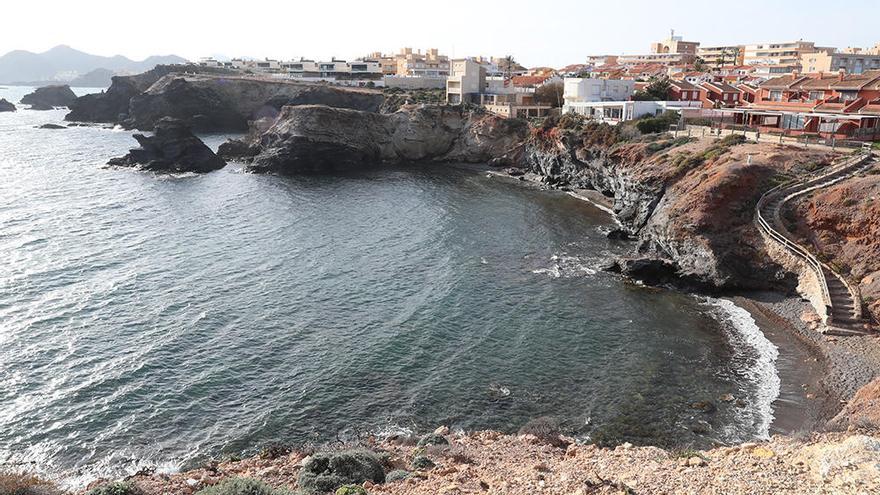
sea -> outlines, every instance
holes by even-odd
[[[0,113],[0,468],[36,471],[76,487],[99,477],[121,476],[149,466],[168,473],[227,455],[250,455],[269,444],[319,445],[392,433],[423,433],[445,424],[455,431],[491,429],[514,433],[534,419],[550,420],[578,441],[688,448],[762,439],[780,431],[776,417],[796,417],[805,405],[797,379],[782,380],[807,358],[766,338],[753,317],[731,301],[642,286],[599,269],[610,258],[631,252],[633,244],[605,237],[615,221],[608,213],[562,192],[549,192],[457,164],[426,164],[323,175],[287,177],[246,173],[241,163],[204,175],[165,175],[104,166],[136,145],[131,132],[111,125],[39,130],[44,123],[62,123],[66,110],[32,111],[21,106],[17,113]],[[16,102],[32,88],[0,86],[0,97]],[[215,148],[231,135],[204,135],[204,142]],[[707,413],[693,405],[710,400],[718,410]]]

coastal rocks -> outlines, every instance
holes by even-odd
[[[448,445],[449,441],[445,437],[440,434],[429,434],[424,436],[418,441],[417,446],[422,447],[430,445]]]
[[[63,125],[56,124],[50,123],[46,123],[48,124],[43,124],[39,126],[37,126],[37,128],[42,129],[50,129],[54,130],[61,129],[66,129],[67,127]]]
[[[68,106],[71,111],[64,118],[68,121],[110,123],[121,123],[128,118],[129,106],[131,98],[142,93],[163,77],[171,73],[190,73],[195,72],[217,74],[232,74],[228,70],[190,65],[158,65],[152,69],[143,73],[129,76],[114,76],[110,86],[107,90],[100,93],[89,94],[78,98]],[[144,130],[152,128],[147,126]]]
[[[149,129],[155,122],[164,117],[173,117],[183,120],[196,129],[209,131],[247,131],[249,121],[277,117],[284,106],[320,104],[336,108],[344,108],[373,113],[378,111],[383,99],[381,92],[365,89],[324,86],[280,80],[273,80],[200,74],[188,74],[172,73],[159,79],[143,92],[130,98],[127,118],[121,123],[128,128]]]
[[[225,161],[219,157],[199,139],[193,135],[188,127],[181,121],[174,119],[167,118],[159,121],[155,127],[152,137],[139,134],[133,136],[139,143],[141,147],[133,149],[123,157],[110,160],[108,165],[125,166],[138,166],[146,170],[168,172],[188,172],[205,173],[225,167]]]
[[[313,105],[284,107],[272,126],[264,132],[251,137],[249,143],[260,148],[250,167],[251,171],[287,174],[325,172],[360,168],[385,163],[404,163],[422,161],[486,162],[496,156],[501,156],[521,141],[527,131],[523,124],[493,116],[469,112],[459,107],[433,106],[410,106],[390,115]]]
[[[54,85],[38,88],[33,92],[26,95],[21,99],[21,103],[31,105],[30,109],[37,110],[49,110],[55,107],[67,107],[78,98],[68,85]]]
[[[786,176],[796,171],[797,165],[805,161],[828,161],[830,154],[817,151],[787,150],[783,153],[766,145],[707,139],[695,141],[671,140],[657,153],[658,137],[629,136],[619,127],[590,123],[570,125],[560,122],[533,129],[530,137],[517,152],[517,163],[528,171],[577,189],[593,189],[614,200],[612,209],[625,230],[638,241],[636,261],[625,261],[612,269],[651,284],[674,285],[705,290],[734,289],[793,291],[797,278],[767,256],[761,236],[754,224],[754,207],[762,191],[770,188],[778,174]]]
[[[880,377],[876,379],[859,389],[842,410],[828,423],[827,428],[831,430],[856,430],[880,433]]]
[[[622,258],[615,260],[608,265],[604,267],[605,271],[622,274],[629,278],[640,281],[649,285],[663,285],[675,283],[679,281],[678,269],[675,263],[669,260],[650,257],[642,257],[640,258]]]
[[[349,450],[349,451],[317,453],[308,458],[304,464],[298,479],[300,489],[307,493],[320,493],[333,491],[342,486],[350,484],[359,484],[369,481],[376,483],[381,483],[385,481],[385,474],[379,458],[371,452],[363,450]]]
[[[17,109],[15,105],[5,99],[0,99],[0,112],[15,112]]]
[[[801,458],[804,463],[810,467],[810,472],[815,479],[823,483],[826,487],[833,488],[836,493],[880,493],[880,439],[863,435],[855,435],[838,442],[816,445],[805,448]]]

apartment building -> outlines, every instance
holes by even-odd
[[[440,54],[438,48],[429,48],[423,52],[409,47],[404,47],[397,54],[387,55],[380,52],[373,52],[363,59],[375,61],[379,64],[383,75],[409,77],[445,77],[449,75],[449,58],[445,55]]]
[[[697,56],[705,62],[708,66],[717,67],[732,66],[743,65],[745,50],[745,46],[741,45],[728,45],[724,46],[709,46],[705,47],[701,46],[697,48]]]
[[[691,64],[696,60],[699,43],[691,41],[685,41],[679,36],[675,36],[673,31],[668,39],[652,43],[648,54],[622,55],[617,58],[617,64],[624,65],[659,64],[668,65],[676,65]]]
[[[800,59],[801,70],[806,73],[835,72],[842,70],[849,74],[860,74],[867,71],[880,69],[880,54],[873,55],[867,52],[863,52],[859,49],[849,49],[842,52],[831,52],[823,51],[801,54]]]
[[[835,50],[833,48],[821,47],[816,47],[814,42],[799,40],[795,41],[760,43],[745,45],[744,49],[743,64],[747,65],[764,66],[778,66],[789,67],[793,70],[799,70],[801,62],[801,55],[808,53],[813,53],[822,51],[826,52]]]
[[[489,112],[505,118],[530,118],[545,117],[554,110],[551,106],[537,104],[534,99],[534,88],[554,79],[546,76],[518,76],[511,79],[489,75],[486,66],[477,59],[458,59],[451,62],[450,76],[447,80],[447,96],[446,100],[448,104],[461,104],[465,103],[481,105]]]

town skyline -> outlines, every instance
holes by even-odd
[[[152,8],[139,13],[137,23],[121,17],[103,1],[85,2],[96,8],[86,17],[82,5],[59,4],[54,6],[58,14],[38,24],[14,23],[4,28],[9,33],[0,40],[0,54],[15,50],[41,52],[60,44],[103,56],[123,55],[136,60],[152,55],[175,54],[193,60],[208,56],[292,59],[303,57],[319,59],[353,59],[375,51],[392,53],[402,47],[436,48],[453,58],[483,55],[513,55],[522,65],[559,67],[579,62],[589,55],[643,53],[652,41],[668,36],[671,29],[685,39],[699,42],[704,46],[780,41],[811,40],[822,46],[871,46],[877,42],[872,24],[880,8],[875,2],[856,0],[848,3],[847,12],[823,10],[822,15],[814,15],[822,6],[817,2],[787,2],[773,3],[744,0],[722,23],[717,10],[656,9],[656,3],[637,1],[608,5],[603,3],[562,1],[545,8],[536,8],[532,3],[514,0],[509,7],[492,13],[491,22],[468,21],[467,12],[471,7],[465,2],[452,1],[447,4],[465,14],[449,22],[436,9],[394,0],[385,3],[382,9],[360,4],[272,5],[244,10],[234,1],[211,2],[211,7],[158,0]],[[10,18],[27,18],[29,7],[15,3],[5,9]],[[331,19],[332,32],[327,32],[325,19]],[[851,16],[852,11],[859,11],[865,15]]]

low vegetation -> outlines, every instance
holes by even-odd
[[[141,492],[130,482],[111,482],[113,483],[104,484],[89,491],[87,495],[140,495]]]
[[[263,482],[250,478],[228,478],[213,486],[200,490],[196,495],[294,495],[290,490],[273,488]]]
[[[0,495],[60,495],[61,491],[52,483],[30,474],[12,473],[0,473]]]

